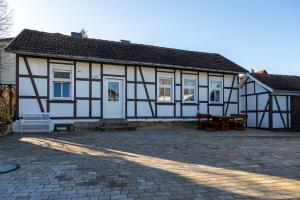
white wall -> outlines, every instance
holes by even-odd
[[[247,113],[248,117],[248,121],[247,126],[249,127],[266,128],[285,128],[284,123],[286,124],[286,128],[290,127],[291,120],[287,120],[291,118],[291,114],[285,111],[290,111],[290,97],[282,96],[276,96],[281,111],[284,111],[284,113],[280,114],[275,98],[275,94],[272,94],[272,120],[272,127],[269,127],[269,111],[270,105],[266,106],[269,101],[269,94],[267,89],[266,89],[257,82],[253,82],[253,79],[249,78],[246,84],[242,85],[240,89],[241,97],[241,103],[240,107],[242,113]],[[247,109],[246,106],[246,99],[245,94],[248,94],[247,99]],[[268,110],[264,113],[265,108]],[[257,100],[255,99],[257,94]],[[247,89],[245,88],[247,84]],[[262,125],[259,127],[260,123]],[[287,108],[287,104],[289,105]],[[283,117],[283,122],[282,120]]]
[[[237,87],[238,81],[236,77],[233,85],[234,89],[231,92],[231,98],[229,99],[233,76],[230,74],[218,74],[214,73],[211,75],[218,75],[223,77],[224,86],[224,104],[216,105],[208,105],[208,81],[209,74],[205,72],[178,70],[162,68],[142,67],[141,68],[149,97],[151,103],[149,104],[139,67],[119,65],[93,63],[68,61],[56,59],[57,60],[50,60],[50,74],[48,75],[47,66],[47,59],[33,58],[28,58],[28,62],[33,75],[44,76],[34,78],[40,96],[42,96],[43,108],[47,112],[47,98],[50,99],[49,106],[49,111],[53,117],[70,119],[74,118],[81,119],[100,119],[102,116],[102,98],[101,94],[102,86],[102,79],[101,81],[102,72],[106,75],[115,75],[123,77],[128,81],[126,85],[127,89],[127,103],[126,105],[128,118],[194,118],[197,112],[208,113],[215,115],[223,115],[227,107],[227,115],[238,113],[238,94]],[[61,103],[57,100],[53,101],[52,96],[52,84],[51,73],[53,68],[72,69],[73,82],[72,83],[72,100]],[[20,77],[19,94],[28,98],[19,99],[20,115],[25,112],[40,112],[38,103],[29,77]],[[156,69],[158,74],[162,72],[172,75],[174,83],[173,87],[174,97],[172,102],[166,104],[162,103],[156,104],[156,98],[157,94],[156,87],[156,79],[159,75],[155,73]],[[196,102],[191,104],[182,103],[182,93],[183,89],[181,81],[186,76],[192,76],[196,78],[198,87],[196,89]],[[29,75],[24,62],[24,59],[20,56],[19,63],[20,69],[20,74]],[[50,81],[49,90],[50,96],[47,97],[48,76]],[[152,115],[151,106],[153,111],[154,116]],[[135,102],[135,94],[137,98]],[[93,71],[89,72],[90,68]],[[227,104],[228,100],[231,103]]]
[[[285,111],[290,111],[290,99],[289,95],[288,98],[285,96],[279,96],[274,95],[273,97],[272,95],[273,109],[273,128],[288,128],[290,127],[291,115],[290,113],[286,113]],[[278,104],[277,106],[276,100],[277,99]],[[280,114],[281,113],[279,111],[284,112]],[[289,121],[288,123],[288,119],[289,117]]]

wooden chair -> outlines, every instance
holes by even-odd
[[[245,114],[231,114],[232,117],[234,117],[234,119],[229,121],[229,127],[230,129],[239,130],[245,130],[246,126],[247,118],[248,116]]]

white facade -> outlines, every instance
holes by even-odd
[[[125,118],[129,120],[165,120],[188,119],[195,118],[196,112],[218,115],[227,115],[239,113],[239,106],[238,74],[208,72],[166,68],[137,66],[76,61],[70,60],[63,60],[18,56],[17,70],[18,116],[21,117],[22,113],[31,112],[50,112],[52,119],[59,120],[63,122],[78,120],[86,120],[90,121],[105,118]]]
[[[292,117],[291,100],[291,95],[287,94],[280,94],[276,93],[273,89],[266,85],[262,83],[249,74],[247,74],[244,78],[240,85],[241,100],[240,107],[241,112],[247,114],[248,118],[247,123],[247,127],[267,129],[286,129],[291,128]]]

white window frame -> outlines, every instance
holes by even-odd
[[[173,103],[174,101],[174,74],[168,73],[158,73],[157,80],[157,102],[164,103]],[[171,79],[170,94],[170,99],[171,97],[170,101],[162,100],[159,99],[159,96],[160,86],[164,86],[162,85],[161,85],[159,80],[162,78],[169,79]],[[165,86],[164,87],[165,89]]]
[[[69,66],[62,65],[58,64],[54,64],[56,65],[51,66],[50,84],[50,88],[51,98],[53,100],[73,100],[74,95],[73,97],[74,91],[73,93],[74,87],[74,80],[73,71],[73,67]],[[70,83],[70,97],[54,97],[54,84],[55,82],[64,83]],[[54,72],[65,72],[70,73],[70,77],[69,79],[59,78],[54,78]]]
[[[197,82],[198,77],[197,76],[189,75],[183,75],[182,90],[182,103],[197,103],[198,99],[198,80]],[[184,100],[184,90],[186,89],[194,89],[195,92],[194,97],[194,101],[190,101]],[[185,80],[191,80],[195,81],[195,85],[194,87],[192,86],[185,86],[184,84]]]
[[[209,103],[219,104],[223,104],[223,94],[224,96],[223,91],[223,77],[209,77],[209,90],[208,97]],[[219,81],[221,86],[219,90],[220,90],[220,101],[211,101],[210,96],[212,89],[211,84],[212,86],[211,82],[213,81]]]

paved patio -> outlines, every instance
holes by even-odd
[[[168,129],[156,129],[133,132],[87,132],[49,135],[45,134],[28,135],[13,135],[0,139],[0,162],[18,163],[21,167],[16,171],[0,175],[0,199],[121,199],[207,199],[218,200],[241,199],[300,199],[300,133],[274,133],[266,131],[250,130],[242,132],[201,132],[197,130],[183,128],[174,130]]]

